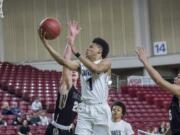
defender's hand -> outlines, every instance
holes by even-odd
[[[72,36],[75,37],[80,33],[81,29],[81,27],[80,27],[78,22],[74,20],[72,22],[71,20],[68,24],[68,36]]]
[[[145,53],[145,50],[142,48],[138,48],[136,51],[137,54],[139,59],[142,63],[146,63],[148,61],[147,57]]]

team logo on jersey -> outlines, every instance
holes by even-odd
[[[116,131],[111,131],[111,134],[114,135],[121,135],[121,131],[119,130],[114,130]]]
[[[82,76],[91,76],[93,74],[88,70],[82,70]]]

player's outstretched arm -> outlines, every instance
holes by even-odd
[[[54,50],[52,46],[48,44],[47,40],[46,40],[44,35],[45,35],[45,33],[43,34],[42,30],[40,29],[39,28],[38,33],[40,38],[45,47],[53,58],[60,64],[63,66],[64,66],[70,69],[71,70],[78,70],[79,65],[80,64],[74,61],[69,60],[65,60],[58,52]]]
[[[63,66],[62,74],[60,82],[60,93],[64,94],[68,92],[67,91],[72,87],[72,73],[67,67]],[[65,48],[63,58],[66,60],[70,60],[72,55],[71,47],[68,45],[68,42]],[[68,27],[68,34],[67,36],[68,38],[71,34],[71,32],[70,27]],[[70,25],[70,21],[68,24],[68,26],[69,26]]]
[[[136,50],[136,52],[140,61],[141,61],[147,71],[154,81],[161,87],[166,90],[170,91],[172,94],[177,96],[180,97],[180,86],[176,85],[177,84],[172,84],[167,81],[164,79],[162,77],[156,69],[149,64],[147,57],[143,48],[138,48],[140,49]]]
[[[59,92],[62,94],[66,94],[68,90],[69,90],[72,85],[72,76],[71,72],[67,67],[63,66],[62,75],[60,81],[60,87]],[[64,52],[64,56],[63,56],[65,60],[70,60],[71,58],[71,52],[72,54],[71,49],[69,45],[66,45]]]
[[[62,75],[62,79],[68,87],[68,89],[71,87],[72,83],[72,73],[71,72],[67,67],[63,66]],[[71,58],[72,52],[70,47],[67,43],[65,50],[64,51],[64,56],[63,56],[65,60],[70,60]]]
[[[106,72],[111,69],[111,62],[108,58],[104,59],[98,64],[96,64],[92,62],[85,57],[81,55],[79,58],[80,61],[89,69],[93,72],[97,73]]]

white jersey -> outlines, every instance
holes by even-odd
[[[131,125],[129,125],[131,124],[123,120],[122,120],[118,122],[111,122],[111,127],[110,125],[111,133],[113,135],[133,135],[134,133],[134,132]]]
[[[88,103],[94,104],[98,103],[107,102],[108,98],[108,90],[109,90],[108,86],[108,82],[110,78],[110,75],[107,73],[94,73],[92,72],[82,64],[80,66],[80,77],[82,89],[81,92],[82,96],[82,100]],[[101,60],[98,60],[93,63],[97,64],[101,62]]]

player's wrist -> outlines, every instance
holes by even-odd
[[[148,61],[146,60],[142,60],[142,63],[145,65],[149,64],[148,63]]]
[[[78,52],[75,52],[74,55],[78,58],[82,55]]]

